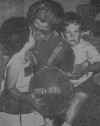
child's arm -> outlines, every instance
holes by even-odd
[[[23,93],[19,91],[20,90],[16,88],[16,85],[18,81],[20,74],[20,73],[22,69],[21,67],[22,67],[21,63],[18,63],[18,61],[9,65],[6,72],[5,85],[5,90],[6,88],[9,92],[10,93],[11,93],[14,98],[23,100],[31,104],[32,104],[33,98],[33,94],[32,94],[29,92]]]
[[[82,64],[78,65],[76,65],[74,72],[74,73],[78,74],[76,73],[85,74],[89,72],[100,72],[100,54],[96,48],[92,45],[91,44],[87,44],[86,52],[87,50],[86,54],[87,52],[86,57],[87,55],[87,61]]]

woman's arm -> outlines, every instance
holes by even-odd
[[[79,111],[82,105],[88,97],[88,95],[83,92],[78,92],[78,93],[77,92],[73,99],[72,99],[71,103],[68,109],[68,111],[66,112],[66,118],[65,118],[65,122],[63,126],[67,126],[68,125],[68,126],[72,126],[73,122],[79,112]],[[69,124],[69,125],[68,124]]]
[[[33,35],[32,32],[30,32],[29,39],[21,50],[21,52],[25,53],[24,54],[31,49],[34,48],[35,44],[35,40]]]

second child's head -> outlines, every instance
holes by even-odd
[[[64,21],[64,36],[68,43],[72,46],[74,46],[78,44],[79,42],[80,44],[81,32],[82,32],[81,29],[82,21],[80,16],[74,12],[67,12],[66,14],[65,12]]]

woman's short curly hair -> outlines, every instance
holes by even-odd
[[[52,0],[39,0],[37,1],[30,6],[28,11],[27,14],[27,18],[29,25],[32,25],[33,24],[35,19],[38,18],[43,21],[48,23],[49,25],[50,26],[59,24],[62,20],[62,18],[64,15],[64,10],[60,3],[57,2]]]

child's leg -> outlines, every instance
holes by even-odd
[[[86,93],[82,92],[77,92],[72,100],[69,108],[66,114],[66,122],[71,125],[73,121],[77,115],[81,106],[86,99],[87,99],[88,95]]]

